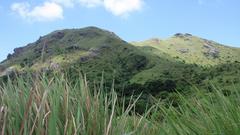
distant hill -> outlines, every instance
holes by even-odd
[[[189,63],[207,66],[213,65],[224,64],[228,62],[231,62],[240,61],[240,49],[219,44],[219,43],[201,38],[188,34],[177,33],[172,37],[165,40],[160,40],[162,39],[155,38],[140,42],[133,42],[132,44],[137,46],[146,47],[152,47],[156,49],[154,49],[148,50],[148,51],[157,55],[164,56],[162,55],[166,54],[174,58],[184,62]]]
[[[106,87],[111,87],[113,80],[117,89],[122,91],[127,94],[131,94],[133,91],[140,92],[144,92],[154,94],[164,91],[172,91],[177,89],[182,90],[187,90],[194,85],[201,87],[207,87],[206,83],[213,82],[228,87],[233,82],[237,84],[240,83],[239,77],[240,57],[238,48],[233,48],[221,45],[215,42],[196,37],[189,34],[177,34],[173,37],[166,40],[153,39],[142,42],[134,42],[131,44],[123,40],[112,32],[95,27],[88,27],[80,29],[68,29],[55,31],[47,35],[40,37],[38,40],[23,47],[14,49],[14,53],[8,55],[7,59],[0,64],[0,76],[4,76],[9,75],[15,72],[21,74],[28,72],[36,73],[37,72],[46,72],[50,73],[57,72],[67,72],[72,79],[79,76],[80,72],[86,74],[90,83],[96,83],[101,81],[102,75],[104,76]],[[222,80],[218,78],[223,78]]]

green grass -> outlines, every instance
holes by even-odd
[[[139,47],[152,47],[152,49],[145,50],[149,52],[157,55],[161,57],[170,57],[174,58],[179,61],[183,61],[190,64],[196,64],[206,66],[211,66],[220,64],[224,64],[228,62],[230,62],[239,61],[240,49],[238,48],[231,47],[225,46],[215,42],[208,40],[203,39],[195,36],[188,36],[184,35],[186,36],[180,37],[174,36],[170,38],[164,40],[158,39],[152,39],[140,42],[133,42],[132,44]],[[203,53],[207,53],[209,48],[206,48],[206,45],[214,48],[219,51],[219,53],[218,57],[212,58],[214,57],[207,56]],[[179,50],[187,50],[187,52],[183,53]]]
[[[79,135],[144,135],[148,134],[155,135],[184,135],[188,134],[195,135],[238,135],[240,132],[240,95],[239,86],[235,86],[231,90],[227,92],[213,86],[212,92],[195,89],[195,92],[190,95],[184,95],[180,93],[175,93],[170,99],[166,100],[157,99],[153,97],[151,99],[152,105],[145,113],[139,114],[135,111],[140,99],[141,95],[134,97],[127,97],[131,100],[124,100],[124,97],[118,97],[113,88],[111,92],[105,94],[103,83],[97,84],[90,90],[88,84],[86,77],[81,77],[72,83],[63,75],[58,75],[48,79],[44,75],[39,77],[20,77],[15,80],[9,80],[0,87],[0,132],[3,134],[12,134],[29,135],[33,134],[40,135],[44,134],[55,135],[70,135],[74,134]]]

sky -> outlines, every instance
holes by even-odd
[[[127,41],[142,41],[153,37],[164,38],[170,37],[176,33],[189,33],[204,38],[216,41],[223,44],[236,47],[240,47],[240,0],[0,0],[0,61],[4,60],[9,53],[12,53],[14,48],[24,46],[35,41],[41,36],[45,35],[55,30],[70,28],[82,28],[88,26],[95,26],[115,32],[118,35],[123,39]]]

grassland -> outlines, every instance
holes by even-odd
[[[153,104],[146,109],[143,114],[136,111],[136,106],[140,101],[141,95],[137,96],[133,96],[127,101],[124,97],[119,98],[113,87],[111,92],[107,93],[104,92],[104,84],[102,83],[93,87],[95,89],[89,89],[88,83],[85,77],[81,77],[74,83],[67,79],[64,75],[59,75],[48,79],[43,75],[34,78],[30,77],[18,78],[14,80],[9,80],[0,87],[0,134],[39,135],[45,134],[54,135],[143,135],[149,134],[154,135],[184,135],[188,134],[195,135],[211,135],[215,134],[230,135],[238,135],[240,127],[240,116],[238,112],[240,111],[240,95],[239,86],[233,86],[231,92],[227,92],[213,86],[212,92],[195,88],[195,93],[188,95],[184,95],[179,93],[175,93],[171,100],[155,99],[153,96],[151,100]],[[172,103],[177,100],[177,104]]]
[[[146,50],[150,53],[153,53],[157,55],[162,57],[165,56],[169,56],[179,61],[183,61],[189,64],[197,64],[203,66],[211,66],[220,64],[224,64],[228,62],[232,62],[239,61],[240,50],[238,48],[230,47],[220,44],[216,42],[204,39],[194,36],[187,34],[183,34],[179,33],[172,37],[163,40],[156,38],[148,40],[141,42],[132,42],[133,45],[141,47],[151,47],[153,48]]]
[[[91,82],[91,87],[94,82],[100,82],[104,71],[105,82],[110,90],[112,84],[112,80],[115,79],[115,88],[120,92],[133,93],[132,88],[136,89],[137,93],[146,92],[143,94],[152,94],[157,97],[161,92],[170,91],[177,89],[184,91],[188,91],[192,85],[205,89],[210,88],[209,84],[210,82],[227,90],[231,89],[231,84],[240,84],[239,74],[240,64],[239,59],[240,53],[239,49],[225,46],[209,40],[204,39],[188,34],[177,34],[167,40],[153,39],[142,42],[137,42],[130,44],[121,39],[111,32],[94,27],[89,27],[80,29],[70,29],[55,31],[47,35],[41,37],[35,42],[31,43],[24,47],[16,48],[13,54],[10,54],[7,59],[0,64],[0,76],[9,75],[14,73],[23,74],[30,72],[34,73],[36,72],[59,73],[67,71],[72,80],[78,79],[78,71],[82,72],[86,74]]]

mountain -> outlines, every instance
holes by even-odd
[[[189,34],[177,34],[173,37],[167,40],[153,39],[142,42],[135,42],[131,44],[123,40],[112,32],[95,27],[88,27],[80,29],[68,29],[55,31],[39,38],[36,42],[31,43],[23,47],[14,49],[14,53],[8,55],[7,59],[0,63],[0,76],[4,76],[9,75],[15,72],[21,74],[28,72],[36,73],[37,72],[45,72],[49,73],[60,72],[67,72],[69,76],[74,82],[81,72],[86,74],[90,83],[98,83],[104,77],[106,87],[111,88],[113,80],[117,90],[124,92],[124,94],[130,94],[134,91],[137,93],[145,92],[144,93],[158,94],[163,91],[172,91],[176,89],[181,90],[189,90],[194,85],[201,87],[208,87],[207,83],[212,81],[227,87],[231,85],[231,82],[238,84],[240,81],[238,76],[240,67],[239,61],[239,49],[224,46],[217,43],[196,37]],[[224,78],[221,80],[218,78]]]
[[[240,49],[223,45],[213,41],[197,37],[190,34],[186,34],[178,33],[173,36],[165,40],[163,40],[156,38],[151,39],[141,42],[133,42],[132,44],[137,46],[146,47],[151,47],[154,49],[148,49],[149,52],[161,56],[166,55],[166,54],[174,58],[187,63],[196,64],[205,66],[209,66],[221,64],[226,64],[224,63],[231,62],[240,61]]]

